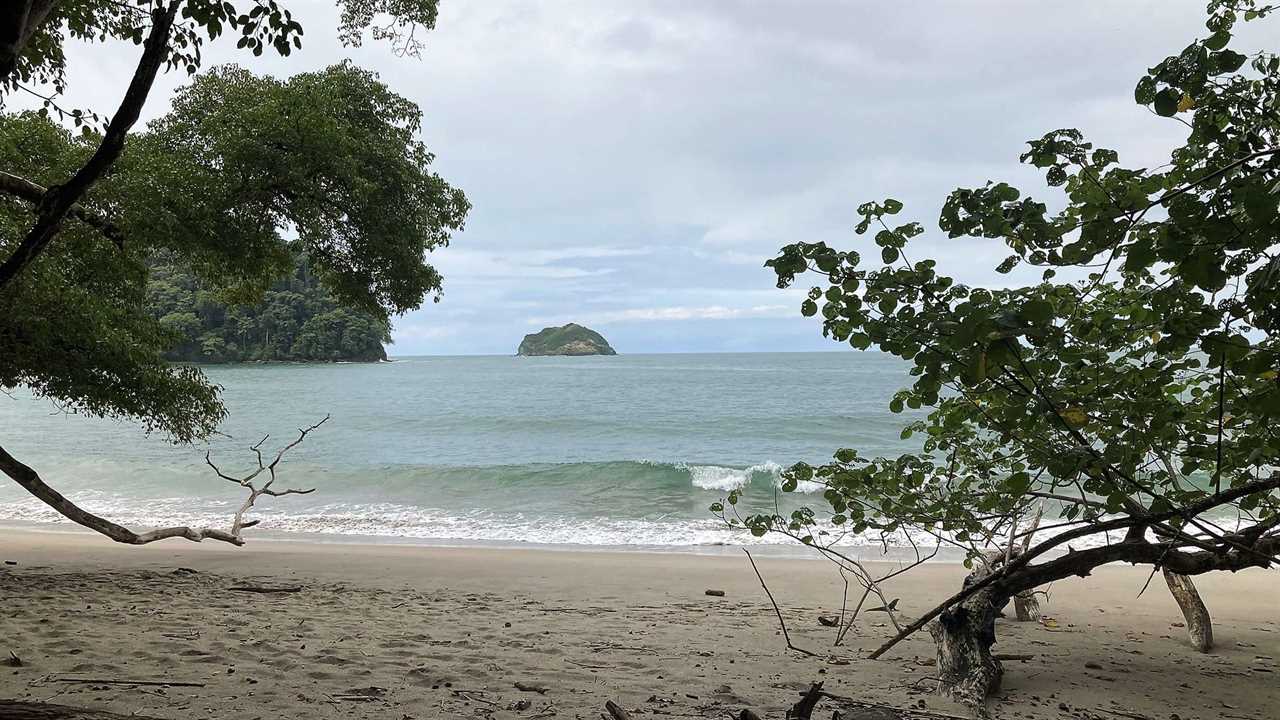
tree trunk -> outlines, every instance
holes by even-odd
[[[941,693],[981,710],[987,696],[999,689],[1003,672],[1001,664],[990,652],[995,640],[995,619],[1001,607],[1007,603],[1007,597],[999,597],[994,589],[987,588],[977,592],[960,604],[942,612],[928,628],[936,643]]]
[[[1017,621],[1023,622],[1036,621],[1040,619],[1041,615],[1039,603],[1034,590],[1026,590],[1014,596],[1014,602],[1016,617]]]
[[[1193,647],[1200,652],[1209,652],[1213,646],[1212,625],[1209,613],[1190,577],[1174,573],[1165,568],[1162,573],[1172,595],[1179,606],[1185,619],[1188,636]]]

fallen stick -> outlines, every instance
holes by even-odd
[[[811,657],[817,657],[816,653],[810,651],[799,647],[793,644],[791,640],[780,609],[771,593],[749,551],[745,548],[743,548],[757,577],[770,601],[780,624],[784,639],[788,648],[796,651]]]
[[[152,716],[136,714],[124,715],[109,712],[42,702],[24,702],[8,700],[0,700],[0,716],[9,720],[158,720]]]
[[[932,720],[971,720],[964,716],[930,710],[911,708],[905,708],[863,700],[858,700],[850,697],[838,695],[823,691],[821,696],[846,705],[878,709],[896,713],[903,717],[928,718]]]
[[[610,700],[606,702],[605,708],[613,719],[614,720],[632,720],[630,714],[623,708],[617,705],[614,701]]]
[[[824,695],[822,690],[823,682],[814,682],[800,700],[787,711],[786,716],[787,720],[810,720],[812,714],[817,704]]]
[[[1002,661],[1027,661],[1037,658],[1035,654],[998,653],[991,655],[994,659]]]
[[[53,682],[88,684],[121,685],[155,686],[190,687],[205,687],[205,683],[201,682],[179,681],[146,680],[109,679],[91,678],[52,678]]]
[[[301,586],[283,587],[240,586],[234,586],[227,589],[230,591],[239,592],[245,592],[265,594],[282,593],[294,593],[302,590]]]

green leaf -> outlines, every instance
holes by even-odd
[[[1163,117],[1171,117],[1177,113],[1180,100],[1181,100],[1181,94],[1171,88],[1166,88],[1155,95],[1154,102],[1154,109],[1157,114]]]

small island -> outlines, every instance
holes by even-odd
[[[563,326],[546,328],[536,333],[527,334],[521,342],[517,352],[518,356],[575,356],[598,355],[616,355],[617,353],[599,333],[576,323],[570,323]]]

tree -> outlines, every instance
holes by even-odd
[[[260,361],[377,361],[386,359],[384,344],[391,342],[389,321],[386,315],[342,307],[311,269],[307,257],[297,257],[292,273],[277,280],[252,303],[237,302],[235,298],[224,299],[216,289],[206,289],[196,276],[158,258],[149,266],[146,309],[179,338],[163,355],[166,360],[205,363]]]
[[[63,36],[132,37],[143,44],[142,58],[121,108],[98,134],[92,127],[77,136],[38,113],[0,116],[0,378],[0,387],[25,386],[72,412],[133,420],[180,443],[212,434],[225,413],[216,390],[196,368],[169,366],[161,356],[181,334],[200,325],[198,292],[189,310],[156,318],[146,309],[148,266],[159,255],[198,278],[202,288],[226,299],[254,302],[277,278],[293,273],[296,255],[306,255],[311,270],[339,304],[385,322],[389,315],[418,307],[426,295],[440,293],[440,276],[424,259],[460,228],[469,206],[464,195],[429,169],[433,158],[419,139],[420,110],[391,91],[372,74],[346,63],[281,81],[229,65],[201,74],[173,100],[172,109],[140,133],[128,134],[161,65],[198,66],[200,36],[216,37],[224,25],[242,30],[242,45],[259,54],[265,44],[287,54],[302,30],[278,4],[265,0],[241,16],[231,2],[144,2],[141,11],[117,2],[23,0],[28,25],[15,45],[0,45],[0,80],[12,85],[34,77],[61,83]],[[64,499],[31,469],[0,448],[0,471],[69,518],[122,542],[139,543],[169,536],[229,538],[186,528],[139,534],[86,512]],[[344,31],[364,26],[382,9],[393,12],[391,23],[434,23],[435,0],[344,1]],[[187,335],[202,352],[228,352],[225,341]]]
[[[1230,48],[1235,22],[1264,18],[1272,9],[1249,1],[1214,0],[1208,5],[1207,36],[1154,66],[1136,85],[1135,99],[1161,117],[1187,126],[1186,140],[1160,168],[1125,168],[1116,152],[1090,144],[1076,129],[1055,130],[1031,142],[1021,161],[1043,169],[1059,212],[1002,181],[956,190],[945,201],[938,225],[948,238],[998,238],[1013,251],[996,269],[1004,273],[1023,263],[1042,269],[1042,282],[1005,289],[965,286],[940,273],[934,260],[913,256],[909,245],[925,231],[918,222],[895,223],[903,205],[895,199],[863,204],[856,233],[873,233],[879,263],[817,243],[794,243],[768,262],[784,288],[810,272],[822,279],[800,307],[805,316],[821,315],[824,335],[861,349],[874,348],[906,360],[915,381],[894,396],[891,410],[928,408],[928,415],[905,426],[902,438],[922,437],[921,451],[894,457],[865,457],[853,448],[839,449],[828,465],[795,465],[784,474],[787,491],[804,482],[822,483],[829,511],[733,515],[738,496],[729,496],[729,521],[758,533],[781,532],[842,558],[829,530],[892,534],[914,531],[963,550],[975,570],[961,590],[902,630],[871,658],[927,624],[937,641],[943,689],[978,705],[999,683],[1003,669],[991,653],[995,615],[1014,595],[1115,561],[1141,564],[1179,579],[1212,571],[1272,566],[1280,549],[1280,464],[1278,355],[1280,351],[1280,113],[1280,57],[1264,51],[1249,57]],[[1024,547],[1028,522],[1042,502],[1057,512]]]

